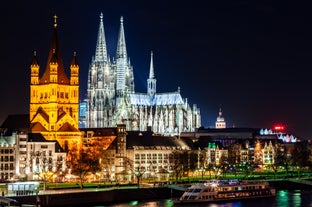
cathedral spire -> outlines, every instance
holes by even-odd
[[[118,58],[123,58],[127,59],[127,55],[126,44],[124,30],[123,22],[123,18],[121,15],[120,22],[120,29],[118,38],[117,53],[116,55],[118,60]]]
[[[107,62],[108,59],[107,54],[107,50],[105,36],[104,28],[103,17],[103,13],[101,13],[100,16],[100,21],[98,34],[97,41],[95,56],[95,61],[97,62],[102,61]]]
[[[116,57],[116,73],[117,78],[116,87],[117,96],[119,96],[123,94],[125,92],[126,88],[126,75],[127,59],[127,55],[125,38],[123,22],[123,17],[121,17],[120,20],[120,29],[118,39]]]
[[[153,58],[153,52],[151,52],[150,69],[149,74],[149,78],[147,79],[148,89],[147,88],[147,93],[151,96],[155,95],[156,91],[156,81],[154,73]]]
[[[152,79],[154,78],[154,73],[153,58],[153,53],[151,50],[151,56],[150,65],[149,78]]]

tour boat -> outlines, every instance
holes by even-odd
[[[176,199],[172,199],[173,203],[176,204],[192,203],[211,202],[227,201],[238,200],[256,198],[261,198],[272,197],[276,196],[276,189],[270,186],[268,182],[248,182],[235,179],[233,180],[212,180],[202,181],[191,186],[187,188],[181,197]]]

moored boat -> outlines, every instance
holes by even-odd
[[[181,197],[176,199],[171,200],[176,204],[190,203],[213,202],[226,201],[246,199],[272,197],[276,196],[276,189],[270,186],[268,182],[257,182],[259,181],[252,182],[248,182],[235,179],[233,180],[212,180],[202,181],[191,186],[187,188]]]

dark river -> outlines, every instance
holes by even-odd
[[[312,189],[310,190],[278,190],[276,198],[269,198],[250,200],[230,202],[218,203],[194,204],[188,204],[182,206],[193,207],[312,207]],[[128,202],[124,203],[105,204],[98,206],[87,206],[90,207],[172,207],[173,205],[170,199],[161,199],[159,200],[135,201]],[[179,205],[174,205],[177,206]]]

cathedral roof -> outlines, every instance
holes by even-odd
[[[184,104],[184,102],[179,92],[167,92],[169,93],[165,93],[155,94],[155,96],[150,96],[147,94],[135,93],[129,94],[130,102],[131,105],[135,105],[152,106],[172,105],[180,105]]]
[[[46,84],[50,82],[50,62],[52,61],[57,63],[58,65],[58,72],[57,70],[58,76],[58,83],[61,84],[69,84],[69,80],[64,70],[64,67],[61,55],[58,39],[57,30],[57,26],[56,21],[54,25],[54,30],[53,34],[50,48],[48,56],[47,63],[45,71],[43,75],[40,79],[40,84]]]

